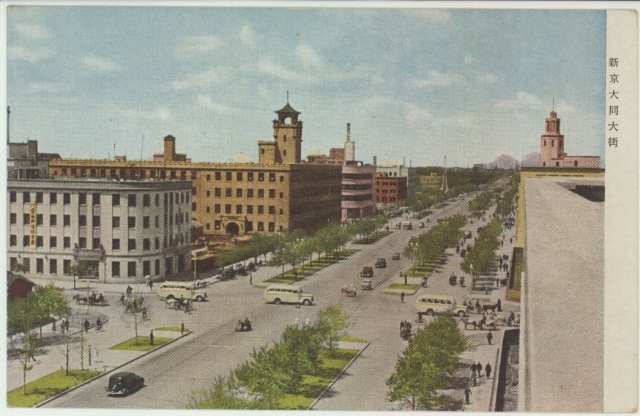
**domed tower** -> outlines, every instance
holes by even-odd
[[[266,160],[263,162],[270,163],[293,164],[301,162],[301,153],[302,131],[303,123],[297,119],[301,113],[292,108],[287,100],[287,104],[281,109],[275,112],[277,117],[273,122],[273,133],[275,141],[275,145],[273,151],[273,161]],[[263,152],[261,151],[260,157],[262,162]]]

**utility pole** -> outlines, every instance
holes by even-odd
[[[447,173],[446,156],[444,156],[444,168],[443,179],[442,183],[441,190],[445,192],[448,192]]]

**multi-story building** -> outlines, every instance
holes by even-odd
[[[191,183],[184,181],[123,181],[92,179],[68,179],[32,180],[10,179],[8,183],[7,217],[9,242],[7,255],[10,268],[30,277],[71,278],[70,265],[78,263],[83,271],[80,277],[99,279],[106,282],[127,281],[142,281],[143,276],[182,277],[190,274]]]
[[[397,176],[391,176],[386,172],[382,172],[378,171],[376,174],[375,196],[377,204],[396,204],[407,198],[407,177]]]
[[[419,182],[421,187],[425,188],[436,189],[441,189],[443,184],[443,176],[438,174],[437,172],[430,172],[429,175],[423,175],[419,177]]]
[[[406,182],[406,196],[411,196],[415,194],[419,186],[420,182],[419,177],[417,173],[417,168],[413,167],[408,167],[403,164],[400,165],[384,166],[377,165],[377,172],[386,174],[386,176],[391,177],[404,177]]]
[[[600,168],[600,156],[568,156],[564,151],[564,136],[560,132],[560,120],[557,116],[557,112],[551,111],[549,118],[545,118],[545,132],[540,139],[540,158],[542,167],[577,168]]]
[[[7,168],[8,178],[19,179],[41,179],[48,178],[49,174],[49,160],[61,157],[58,154],[44,153],[38,153],[38,142],[34,140],[30,140],[26,143],[8,143]]]
[[[165,136],[163,157],[156,155],[152,161],[100,160],[57,159],[50,162],[50,173],[58,177],[80,177],[136,179],[171,179],[190,180],[192,184],[192,217],[203,226],[204,236],[208,238],[244,235],[256,232],[288,232],[298,229],[310,231],[320,228],[330,221],[339,222],[341,217],[341,167],[332,165],[316,165],[301,162],[302,122],[298,120],[299,113],[287,103],[281,110],[276,111],[277,117],[273,122],[274,141],[259,141],[259,163],[226,163],[192,162],[183,154],[177,154],[175,150],[175,137]]]

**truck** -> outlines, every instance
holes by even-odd
[[[410,221],[402,221],[401,226],[401,228],[407,230],[411,230],[412,228],[412,222]]]

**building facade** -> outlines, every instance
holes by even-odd
[[[397,204],[407,198],[407,177],[397,176],[391,176],[386,172],[377,171],[376,175],[375,196],[377,204]]]
[[[61,157],[57,154],[43,153],[38,153],[38,142],[34,140],[30,140],[26,143],[8,143],[7,166],[7,177],[13,179],[44,179],[49,177],[49,160]]]
[[[424,188],[437,189],[441,189],[443,185],[443,176],[435,172],[431,172],[427,175],[423,175],[419,177],[419,182],[420,186]]]
[[[302,123],[298,118],[299,113],[288,104],[276,112],[277,117],[273,122],[273,141],[262,141],[258,143],[259,163],[226,163],[192,162],[183,154],[176,153],[174,136],[165,136],[163,156],[155,155],[153,161],[93,160],[58,159],[50,162],[50,173],[58,177],[117,178],[131,180],[189,180],[192,184],[191,214],[193,219],[203,226],[203,233],[206,238],[225,238],[246,235],[256,232],[270,233],[277,232],[288,232],[299,229],[312,231],[326,225],[328,221],[339,222],[341,217],[341,167],[333,165],[316,165],[301,162]]]
[[[190,275],[191,183],[184,181],[113,181],[90,179],[58,179],[54,180],[9,180],[7,205],[8,241],[8,265],[28,277],[53,278],[72,278],[71,264],[79,264],[83,271],[79,277],[98,279],[105,282],[140,281],[145,276],[169,278]]]
[[[568,168],[600,168],[600,156],[568,156],[564,151],[564,136],[560,132],[560,120],[557,116],[556,112],[552,111],[549,117],[545,119],[545,132],[540,139],[540,155],[541,167]]]

